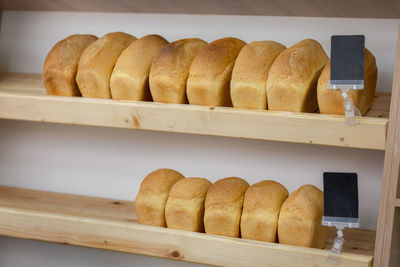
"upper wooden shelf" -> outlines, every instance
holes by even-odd
[[[214,0],[137,0],[133,1],[119,0],[110,1],[104,0],[38,0],[34,1],[28,0],[4,0],[4,8],[7,10],[34,10],[57,11],[87,11],[110,12],[162,13],[199,14],[251,15],[286,16],[332,17],[380,18],[400,18],[400,2],[396,0],[286,0],[232,0],[228,1]]]
[[[322,114],[243,110],[224,107],[212,107],[181,104],[170,104],[136,101],[121,101],[109,99],[97,99],[78,97],[47,96],[42,84],[41,76],[37,74],[20,74],[0,73],[0,119],[10,119],[82,125],[125,128],[172,132],[266,140],[325,145],[382,150],[385,150],[390,97],[386,95],[378,96],[371,111],[364,117],[358,118],[359,124],[355,126],[347,126],[343,116]]]
[[[80,196],[74,195],[22,189],[0,186],[0,235],[41,240],[66,244],[111,250],[206,264],[222,266],[287,266],[294,267],[300,264],[304,267],[324,266],[329,267],[368,267],[372,266],[375,236],[375,231],[355,229],[345,229],[344,234],[346,240],[340,258],[340,265],[329,264],[326,259],[336,234],[335,230],[331,229],[326,249],[315,249],[233,238],[141,225],[137,223],[133,202]]]

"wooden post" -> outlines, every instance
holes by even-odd
[[[393,266],[400,266],[399,257],[391,257],[391,247],[392,241],[400,237],[393,237],[393,229],[395,217],[396,201],[396,197],[399,177],[400,163],[400,77],[400,23],[397,44],[397,48],[393,82],[388,132],[387,139],[382,184],[380,205],[376,237],[374,261],[374,266],[380,266],[384,267]]]

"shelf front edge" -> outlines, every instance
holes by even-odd
[[[73,97],[61,97],[53,96],[21,94],[10,92],[0,92],[0,118],[44,122],[96,126],[138,129],[169,132],[219,136],[253,139],[302,143],[381,150],[385,150],[387,125],[388,121],[386,118],[374,118],[368,117],[358,118],[359,124],[355,126],[347,126],[344,121],[343,116],[284,112],[239,110],[231,108],[157,103],[136,101],[122,101]]]
[[[351,253],[341,253],[339,265],[329,264],[326,259],[329,250],[307,248],[218,236],[140,225],[133,218],[135,209],[131,209],[132,215],[128,215],[130,208],[122,207],[132,203],[122,201],[117,203],[112,200],[62,194],[31,190],[0,187],[0,191],[4,193],[0,198],[0,235],[61,243],[159,257],[177,260],[222,266],[287,266],[294,267],[299,265],[303,266],[352,267],[364,267],[371,266],[373,257]]]

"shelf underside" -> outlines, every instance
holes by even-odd
[[[270,266],[329,266],[352,267],[372,265],[375,236],[375,231],[356,229],[346,229],[344,233],[346,239],[343,252],[340,257],[340,265],[329,264],[326,259],[336,232],[331,229],[326,249],[314,249],[226,237],[140,225],[137,222],[133,202],[81,196],[0,186],[0,235],[40,240],[65,244],[89,247],[159,257],[185,261],[224,266]]]
[[[119,0],[110,1],[104,0],[55,0],[51,1],[45,0],[38,0],[34,1],[26,0],[4,0],[4,8],[7,10],[37,10],[60,11],[89,11],[112,12],[162,13],[201,14],[253,15],[288,16],[334,17],[384,18],[400,18],[400,5],[398,0],[386,0],[382,1],[372,0],[292,0],[269,1],[261,0],[232,0],[228,1],[214,0],[196,1],[198,0],[137,0],[133,1]]]
[[[343,116],[306,113],[299,113],[272,111],[255,111],[222,107],[211,107],[180,104],[168,104],[138,101],[122,101],[107,99],[98,99],[74,97],[47,96],[42,84],[41,76],[37,74],[0,73],[0,119],[9,119],[82,125],[125,128],[170,132],[220,136],[301,143],[382,150],[385,149],[390,95],[380,95],[376,97],[373,107],[366,117],[358,118],[359,124],[355,126],[346,126]]]

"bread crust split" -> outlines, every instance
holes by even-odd
[[[135,202],[136,213],[139,223],[141,224],[165,227],[166,226],[165,215],[165,208],[168,198],[170,190],[175,183],[184,178],[184,176],[175,170],[169,169],[161,169],[154,171],[147,175],[142,182],[137,196]]]
[[[280,212],[281,206],[288,196],[288,191],[284,186],[277,182],[269,180],[265,180],[252,185],[247,189],[244,200],[243,209],[241,220],[241,234],[242,238],[270,242],[276,242],[277,238],[278,217]]]
[[[204,224],[206,233],[234,237],[240,237],[240,218],[241,218],[244,195],[249,185],[245,180],[235,177],[230,177],[219,180],[211,185],[207,193],[205,204]]]
[[[205,200],[208,189],[211,183],[208,179],[194,177],[190,178],[182,179],[175,183],[171,189],[165,209],[165,216],[168,229],[169,228],[184,230],[195,232],[204,232],[204,227],[203,223]]]
[[[201,50],[194,60],[190,68],[190,72],[187,84],[187,95],[189,104],[213,106],[232,106],[232,102],[230,94],[230,84],[232,72],[237,56],[246,43],[236,38],[229,37],[220,39],[214,41]]]
[[[42,77],[45,89],[49,95],[69,96],[81,96],[78,86],[75,80],[80,58],[85,49],[91,44],[97,40],[97,37],[93,35],[72,35],[60,41],[51,49],[46,58],[43,67]]]
[[[148,101],[152,100],[150,92],[149,79],[150,68],[153,60],[158,54],[169,42],[159,35],[147,35],[131,43],[120,55],[116,63],[111,76],[110,85],[111,94],[113,99],[124,100]]]
[[[325,246],[328,232],[328,227],[322,226],[322,217],[324,213],[324,200],[323,191],[312,185],[303,185],[291,194],[282,205],[279,217],[278,226],[278,233],[279,243],[301,246],[305,247],[322,248]]]
[[[205,47],[207,43],[199,38],[189,38],[185,39],[181,39],[171,43],[164,47],[154,59],[151,67],[149,80],[150,82],[150,89],[152,97],[155,102],[172,103],[181,103],[179,104],[187,103],[186,88],[186,84],[189,74],[189,69],[194,59],[201,49]]]
[[[267,98],[266,85],[269,69],[279,54],[287,48],[278,42],[270,41],[255,41],[245,46],[240,52],[237,58],[232,73],[231,86],[231,95],[233,106],[237,108],[256,109],[263,110],[267,109]]]
[[[328,60],[328,58],[322,46],[316,41],[312,39],[305,39],[283,51],[275,60],[270,69],[267,81],[267,87],[268,109],[270,110],[300,112],[314,112],[318,110],[317,97],[317,82],[323,68]]]
[[[137,39],[134,36],[120,32],[113,32],[105,35],[87,47],[80,58],[76,79],[79,89],[83,97],[90,97],[107,99],[111,98],[110,85],[110,79],[115,64],[122,51],[131,43]]]

